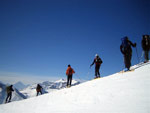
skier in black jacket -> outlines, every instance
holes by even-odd
[[[38,83],[36,89],[37,93],[37,97],[39,94],[40,92],[42,96],[42,86],[39,84]]]
[[[127,36],[123,38],[122,39],[122,44],[120,46],[120,50],[123,55],[124,55],[124,60],[125,66],[129,72],[130,69],[131,63],[132,54],[132,50],[131,46],[134,47],[136,47],[136,43],[133,44],[128,38]]]
[[[143,38],[141,44],[142,42],[142,47],[144,51],[145,59],[144,63],[148,62],[149,61],[149,57],[150,45],[150,36],[148,35],[143,35]]]
[[[13,90],[14,92],[13,85],[11,85],[6,87],[7,95],[5,103],[11,102],[12,92]],[[8,99],[9,99],[9,100],[8,101]]]
[[[101,59],[97,53],[95,56],[95,58],[93,62],[90,66],[91,68],[92,64],[93,66],[95,62],[95,78],[100,78],[100,74],[99,70],[102,63],[103,63]]]

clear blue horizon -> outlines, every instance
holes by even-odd
[[[150,1],[148,0],[77,0],[20,0],[6,0],[8,1],[2,0],[0,2],[0,62],[0,72],[7,72],[20,73],[20,77],[23,75],[28,75],[29,80],[31,75],[43,78],[51,77],[54,78],[66,78],[65,72],[69,63],[76,72],[73,78],[77,79],[88,80],[94,78],[94,66],[90,69],[90,64],[94,61],[95,54],[99,54],[99,55],[103,61],[100,71],[102,77],[112,74],[119,71],[123,69],[124,65],[123,60],[123,56],[120,51],[121,37],[128,36],[131,41],[137,43],[138,56],[141,57],[142,51],[141,44],[142,34],[150,34]],[[137,56],[135,47],[133,48],[132,65],[137,64],[138,62]],[[1,73],[0,76],[5,76]]]

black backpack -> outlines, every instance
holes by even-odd
[[[130,46],[129,42],[127,37],[125,37],[121,39],[122,43],[121,46],[122,44],[122,48],[124,52],[127,51]]]

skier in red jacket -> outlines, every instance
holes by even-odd
[[[70,87],[72,82],[72,77],[75,72],[71,67],[69,64],[68,67],[66,71],[67,79],[67,87]]]

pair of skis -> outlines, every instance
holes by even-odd
[[[131,69],[129,70],[123,70],[118,73],[123,73],[132,72],[136,69]]]

